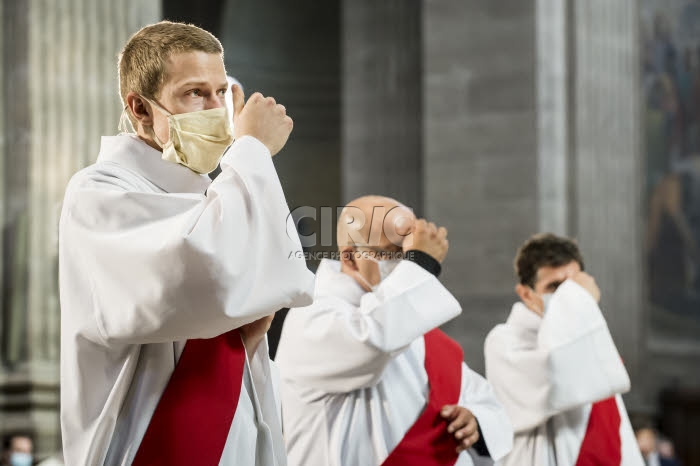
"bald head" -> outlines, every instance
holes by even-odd
[[[410,231],[416,217],[409,208],[394,199],[382,196],[371,195],[358,198],[348,203],[342,211],[338,219],[337,238],[338,248],[342,249],[349,246],[367,246],[385,249],[400,248],[404,238]]]

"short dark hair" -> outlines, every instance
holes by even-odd
[[[584,271],[584,262],[580,251],[575,241],[565,237],[560,237],[550,233],[542,233],[531,236],[518,250],[514,262],[515,272],[521,284],[534,288],[536,282],[539,269],[543,267],[558,267],[576,261]]]

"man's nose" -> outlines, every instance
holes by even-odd
[[[205,106],[204,110],[207,110],[217,108],[225,107],[225,100],[223,96],[213,95],[206,99]]]

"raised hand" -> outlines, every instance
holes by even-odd
[[[411,250],[419,250],[428,254],[441,263],[446,256],[449,245],[447,238],[447,229],[443,227],[437,227],[433,222],[428,222],[424,219],[418,219],[413,223],[411,232],[406,238],[403,243],[403,251],[407,252]]]
[[[284,106],[276,103],[275,99],[271,97],[264,97],[259,91],[253,94],[246,103],[243,91],[237,84],[231,86],[234,109],[234,135],[236,139],[248,135],[254,137],[264,144],[273,156],[279,152],[285,145],[293,128],[293,121],[287,114]]]

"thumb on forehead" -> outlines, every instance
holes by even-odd
[[[402,236],[405,236],[409,234],[412,228],[414,223],[413,219],[406,216],[401,216],[394,221],[394,226],[396,233]]]

